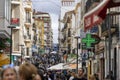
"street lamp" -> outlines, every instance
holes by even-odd
[[[78,73],[78,48],[79,44],[78,43],[78,39],[81,37],[79,36],[74,37],[77,39],[77,56],[76,65],[77,63],[76,68],[76,73]]]
[[[13,28],[17,28],[15,26],[11,25],[7,27],[10,28],[11,28],[11,32],[10,39],[11,37],[10,46],[10,65],[12,62],[12,34]]]

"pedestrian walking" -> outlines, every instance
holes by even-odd
[[[106,78],[107,79],[109,79],[114,80],[113,71],[110,71]]]
[[[76,77],[76,73],[75,72],[71,72],[71,76],[70,76],[69,80],[77,80],[75,79]]]
[[[69,80],[69,79],[71,75],[71,71],[69,70],[68,69],[66,76],[67,80]]]
[[[96,79],[94,75],[90,75],[89,78],[89,80],[96,80]]]
[[[94,74],[94,75],[96,79],[97,80],[99,80],[98,74]]]
[[[86,78],[85,73],[83,68],[80,68],[78,71],[78,73],[77,80],[87,80],[87,76]]]
[[[33,80],[44,80],[43,77],[43,72],[40,70],[38,70],[38,72]]]
[[[14,70],[14,66],[11,64],[9,65],[7,65],[3,66],[3,68],[1,72],[1,80],[18,80],[18,75],[15,69]]]
[[[32,80],[43,80],[41,76],[38,74],[36,74],[35,78]]]
[[[34,79],[38,73],[37,72],[37,68],[32,64],[28,62],[24,62],[26,63],[21,64],[19,68],[19,72],[20,80],[34,80]]]

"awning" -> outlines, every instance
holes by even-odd
[[[87,13],[85,14],[84,19],[84,30],[85,32],[90,29],[96,24],[99,24],[102,20],[102,19],[98,17],[98,14],[108,2],[108,0],[103,0],[100,4],[93,9]]]
[[[109,0],[108,8],[120,6],[120,0]]]
[[[75,63],[72,63],[64,65],[65,68],[68,69],[76,69],[77,68],[77,64]],[[78,64],[78,68],[82,68],[82,65],[80,64]]]
[[[59,70],[68,69],[63,66],[64,64],[65,63],[61,63],[54,65],[46,69],[51,70]]]
[[[107,10],[107,8],[110,8],[120,6],[120,0],[105,0],[109,2],[106,3],[106,5],[104,5],[100,12],[98,14],[99,17],[103,19],[105,19],[106,14]]]
[[[107,9],[108,8],[119,6],[120,6],[120,1],[115,0],[117,1],[116,2],[113,0],[103,0],[100,4],[93,9],[87,13],[85,14],[84,19],[84,30],[85,32],[90,29],[95,25],[101,23],[104,18],[105,20]]]

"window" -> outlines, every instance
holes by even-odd
[[[44,26],[47,27],[48,27],[48,23],[44,23]]]
[[[29,56],[29,48],[27,46],[26,50],[27,48],[26,52],[27,50],[27,56]]]
[[[17,31],[14,31],[14,36],[13,34],[14,43],[13,41],[14,45],[14,49],[13,47],[14,51],[19,51],[19,45],[18,47],[19,43],[19,35],[18,37],[19,33],[19,30],[15,30]]]
[[[29,11],[27,11],[26,14],[26,22],[31,23],[31,15]]]

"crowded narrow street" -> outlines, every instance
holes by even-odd
[[[120,80],[120,22],[120,0],[0,0],[0,80]]]

